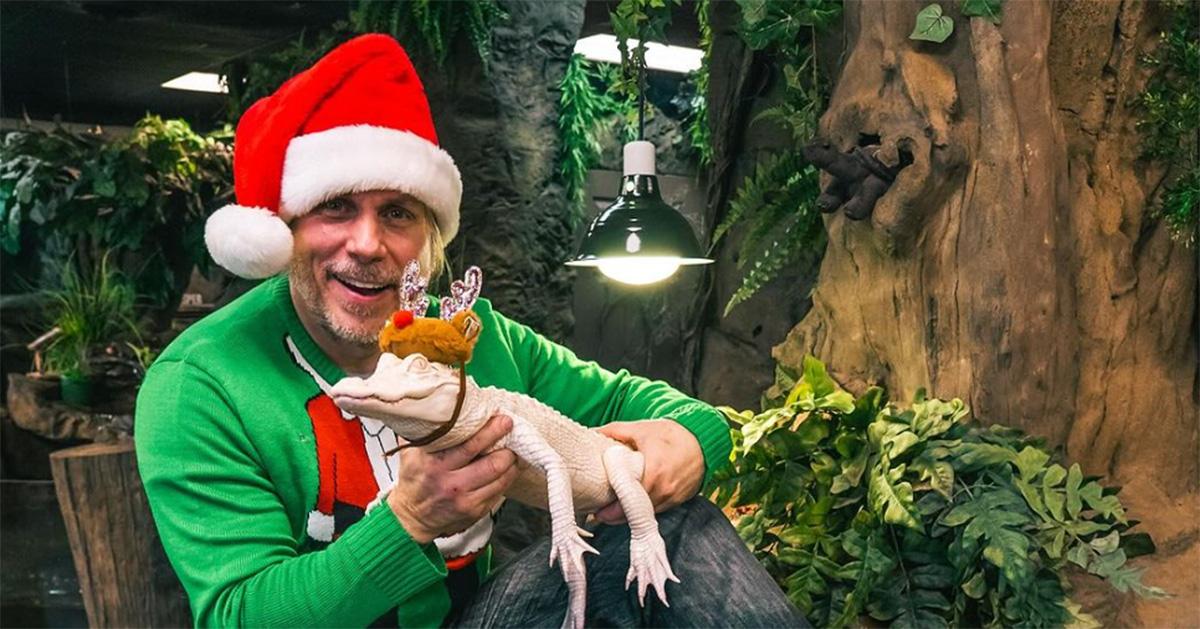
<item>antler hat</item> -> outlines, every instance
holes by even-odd
[[[439,146],[424,88],[407,54],[392,37],[376,34],[357,37],[334,49],[312,67],[287,81],[273,94],[256,102],[242,117],[236,130],[234,152],[235,203],[219,209],[207,221],[204,238],[214,260],[229,271],[246,278],[264,278],[286,270],[292,251],[292,236],[288,223],[324,201],[341,194],[381,189],[399,190],[420,199],[432,212],[447,243],[458,231],[462,187],[460,174],[451,157]]]

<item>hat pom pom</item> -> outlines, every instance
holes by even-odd
[[[249,279],[261,279],[280,273],[288,267],[292,252],[293,240],[291,231],[287,225],[276,213],[261,207],[251,207],[232,204],[220,208],[208,218],[205,228],[205,241],[212,258],[221,266],[238,276]]]

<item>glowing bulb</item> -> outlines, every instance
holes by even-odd
[[[606,276],[619,282],[635,285],[646,285],[666,279],[675,273],[680,265],[682,259],[675,257],[620,257],[600,259],[597,264],[600,271]]]

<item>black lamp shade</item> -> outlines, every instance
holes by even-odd
[[[620,194],[609,207],[593,220],[575,258],[566,264],[574,266],[598,266],[599,260],[607,258],[629,258],[633,257],[678,258],[681,265],[710,263],[704,257],[691,226],[686,219],[662,200],[655,175],[633,174],[623,177]]]

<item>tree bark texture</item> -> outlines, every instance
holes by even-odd
[[[133,441],[106,444],[93,444],[57,451],[50,455],[51,467],[89,622],[92,627],[174,627],[191,625],[191,620],[186,597],[178,580],[168,564],[153,522],[137,470]]]
[[[983,422],[1016,425],[1064,447],[1066,457],[1124,487],[1122,497],[1158,544],[1159,552],[1145,560],[1147,582],[1167,588],[1176,598],[1163,602],[1136,602],[1118,597],[1108,611],[1117,624],[1171,625],[1200,623],[1198,496],[1200,369],[1197,362],[1197,251],[1171,240],[1167,228],[1147,212],[1164,180],[1163,166],[1141,161],[1135,99],[1151,71],[1138,59],[1156,46],[1165,11],[1152,1],[1007,1],[1001,25],[960,15],[957,3],[942,3],[957,30],[944,44],[908,40],[923,2],[846,0],[847,54],[820,129],[822,139],[845,151],[880,138],[880,159],[895,166],[907,152],[912,158],[867,221],[853,222],[836,213],[826,218],[829,240],[809,313],[773,353],[784,364],[798,366],[806,352],[821,358],[854,391],[874,382],[886,385],[894,399],[910,400],[920,386],[941,398],[962,397]]]

